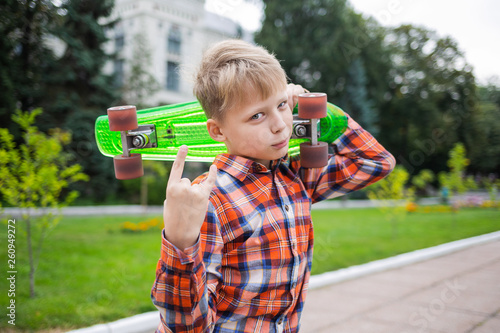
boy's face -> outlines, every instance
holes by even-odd
[[[230,154],[246,157],[269,167],[271,160],[279,159],[287,153],[290,139],[292,134],[292,125],[293,119],[292,112],[288,103],[287,89],[274,94],[264,100],[258,100],[244,102],[228,111],[223,121],[210,120],[215,126],[218,132],[215,138],[209,124],[209,131],[216,140],[224,142]]]

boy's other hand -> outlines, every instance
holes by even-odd
[[[215,184],[217,171],[216,165],[211,165],[207,179],[203,183],[197,184],[192,184],[190,180],[186,178],[182,178],[183,171],[188,149],[186,146],[181,146],[179,150],[171,170],[167,186],[163,212],[165,236],[173,245],[182,250],[195,244],[199,235],[200,230],[205,218],[208,206],[208,200],[212,189]]]
[[[305,89],[300,85],[293,84],[289,83],[287,87],[288,101],[290,108],[293,111],[298,102],[298,96],[303,93],[304,93],[309,91]]]

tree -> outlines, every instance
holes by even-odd
[[[427,194],[429,188],[431,183],[435,180],[435,175],[433,171],[428,169],[423,169],[416,175],[412,177],[411,182],[415,192],[419,191],[419,194],[423,194],[423,195]]]
[[[56,129],[49,135],[40,132],[34,125],[36,116],[42,113],[39,108],[31,112],[24,112],[18,111],[12,116],[13,121],[19,125],[22,131],[24,143],[19,146],[15,144],[13,135],[5,128],[0,128],[0,193],[5,201],[11,205],[24,209],[23,219],[27,240],[30,269],[30,296],[35,297],[35,275],[44,241],[49,231],[54,228],[60,219],[60,215],[55,215],[44,208],[58,209],[69,204],[79,195],[75,190],[66,194],[66,190],[71,183],[87,180],[87,176],[81,172],[81,167],[77,164],[68,165],[69,155],[63,152],[63,146],[72,141],[69,133]],[[34,210],[40,211],[41,216],[35,218]],[[38,237],[35,235],[38,229]]]
[[[472,124],[475,128],[476,135],[474,139],[474,146],[468,149],[471,161],[470,168],[471,172],[479,172],[483,174],[490,174],[488,173],[500,174],[500,123],[498,120],[500,117],[500,80],[495,81],[491,80],[487,85],[478,87],[478,95],[479,101],[476,114],[471,120]]]
[[[413,189],[407,189],[406,185],[409,179],[409,172],[402,166],[396,166],[389,176],[367,188],[367,194],[370,200],[376,200],[379,204],[380,209],[384,212],[387,218],[392,224],[393,239],[398,235],[398,222],[404,219],[407,211],[405,206],[402,201],[406,200],[407,204],[413,201],[414,197],[414,193]]]
[[[99,114],[113,102],[120,97],[113,84],[113,76],[104,74],[103,68],[107,61],[111,60],[112,56],[105,53],[104,45],[108,40],[104,29],[113,26],[114,22],[103,24],[98,21],[110,15],[114,4],[112,0],[99,1],[95,0],[71,0],[63,3],[59,9],[62,14],[59,18],[58,23],[53,25],[50,31],[51,35],[61,43],[62,55],[48,66],[45,73],[47,78],[46,84],[50,84],[52,89],[48,90],[46,102],[51,106],[50,113],[44,112],[44,120],[50,117],[50,124],[67,125],[67,120],[69,116],[76,113],[87,112]]]
[[[378,132],[378,125],[379,116],[374,107],[373,103],[368,95],[367,81],[366,72],[361,58],[357,58],[353,61],[352,61],[348,70],[347,75],[345,94],[344,94],[340,104],[353,116],[356,118],[360,125],[361,125],[374,136],[377,136]]]
[[[448,202],[448,190],[452,194],[462,194],[470,189],[474,189],[477,187],[472,176],[466,176],[466,167],[470,164],[470,160],[466,156],[466,151],[465,146],[461,143],[456,143],[449,153],[449,158],[447,162],[450,172],[445,172],[443,171],[438,174],[438,178],[441,186],[445,193],[447,193],[444,199],[447,204]],[[453,216],[452,225],[455,230],[457,217],[456,216],[457,211],[460,206],[460,202],[456,200],[452,202],[453,212]]]
[[[449,37],[441,38],[435,32],[419,27],[405,25],[387,32],[386,42],[391,54],[392,68],[390,72],[390,90],[386,97],[386,103],[382,104],[383,115],[380,119],[381,132],[380,139],[384,141],[388,150],[412,173],[417,172],[422,169],[430,169],[437,172],[446,168],[447,153],[457,141],[462,141],[468,146],[473,146],[476,132],[470,121],[476,113],[476,87],[472,67],[468,65],[456,42]]]
[[[466,156],[466,151],[465,146],[461,143],[457,143],[449,153],[449,158],[447,164],[449,168],[450,172],[442,172],[438,175],[441,186],[446,188],[453,193],[462,194],[466,192],[467,190],[477,188],[474,180],[471,176],[467,177],[466,172],[467,167],[470,163],[470,161]]]
[[[384,30],[373,20],[366,20],[349,6],[346,0],[319,0],[289,1],[265,0],[265,19],[261,30],[255,37],[255,41],[274,52],[292,81],[301,84],[311,91],[326,92],[330,101],[342,107],[356,119],[370,126],[369,122],[377,122],[377,115],[367,113],[378,113],[378,107],[387,91],[386,79],[389,68],[389,58],[382,45]]]
[[[61,56],[47,66],[45,72],[45,83],[47,88],[45,92],[45,98],[40,105],[45,111],[40,120],[40,126],[42,130],[46,130],[52,126],[56,126],[69,130],[72,134],[73,140],[67,148],[75,157],[84,170],[90,177],[90,183],[84,187],[77,187],[84,195],[95,200],[102,200],[116,191],[118,185],[114,180],[112,161],[98,153],[94,135],[94,123],[97,116],[105,114],[107,108],[114,105],[119,99],[119,90],[114,85],[114,77],[103,73],[104,64],[113,57],[105,53],[104,46],[108,39],[105,33],[106,27],[112,26],[113,22],[102,24],[100,20],[109,16],[112,10],[114,1],[110,0],[72,0],[63,2],[59,9],[60,17],[50,30],[51,35],[61,44]]]
[[[43,0],[28,0],[24,1],[14,0],[3,0],[0,4],[0,123],[10,129],[17,140],[20,134],[15,132],[17,129],[14,124],[10,122],[12,115],[17,108],[28,110],[38,106],[41,98],[44,94],[42,81],[44,68],[53,56],[52,52],[47,46],[44,39],[51,23],[56,19],[57,9],[51,1]]]

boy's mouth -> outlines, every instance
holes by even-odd
[[[283,148],[288,145],[288,143],[289,139],[286,139],[276,144],[273,144],[272,146],[277,149],[279,149]]]

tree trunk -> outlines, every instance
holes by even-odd
[[[148,184],[147,177],[143,176],[141,179],[140,203],[144,211],[146,211],[148,203]]]

